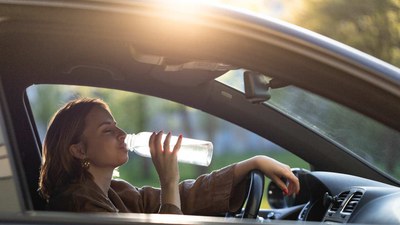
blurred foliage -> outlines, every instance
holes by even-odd
[[[399,67],[400,63],[400,0],[250,0],[246,1],[238,0],[215,0],[218,2],[227,5],[248,10],[261,16],[269,16],[278,18],[300,26],[339,41]]]
[[[395,65],[400,66],[400,0],[308,0],[303,2],[302,8],[296,11],[291,21],[292,22],[306,28],[317,32],[349,45],[362,51]]]

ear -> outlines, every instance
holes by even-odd
[[[74,144],[69,147],[69,150],[70,154],[76,158],[81,159],[81,160],[86,158],[86,153],[84,149],[82,144],[80,143],[76,144]]]

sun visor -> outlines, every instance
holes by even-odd
[[[141,53],[136,49],[130,46],[130,52],[133,59],[137,62],[154,65],[157,65],[150,73],[150,75],[158,80],[168,83],[173,83],[177,85],[192,86],[196,86],[214,79],[220,76],[230,70],[237,69],[239,68],[227,64],[216,62],[212,62],[204,60],[194,60],[172,59],[162,56]]]

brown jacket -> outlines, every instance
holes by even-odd
[[[233,188],[234,177],[233,172],[235,165],[231,165],[222,169],[201,176],[194,180],[185,180],[179,184],[182,212],[178,207],[169,204],[163,205],[160,204],[160,189],[151,187],[147,187],[137,188],[122,180],[112,180],[111,187],[108,192],[108,197],[104,195],[100,189],[92,180],[88,179],[85,183],[73,184],[68,187],[61,192],[53,195],[50,199],[48,206],[49,210],[60,211],[87,212],[120,212],[143,213],[162,213],[198,215],[217,215],[228,211],[232,212],[238,210],[243,204],[245,192],[245,181]]]

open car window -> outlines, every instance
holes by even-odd
[[[137,133],[143,131],[170,131],[176,135],[182,134],[186,137],[212,141],[214,148],[213,157],[209,167],[204,167],[180,163],[180,174],[181,180],[195,178],[200,175],[236,162],[261,154],[269,156],[294,167],[309,169],[309,165],[298,157],[265,139],[255,134],[226,121],[222,120],[203,112],[177,103],[154,97],[116,90],[77,86],[57,85],[35,85],[28,88],[27,92],[33,113],[36,126],[42,142],[45,135],[47,124],[54,112],[69,100],[79,97],[99,97],[108,103],[119,126],[128,133]],[[159,187],[157,174],[150,159],[141,157],[130,151],[129,161],[115,172],[115,175],[139,187],[146,185]],[[262,208],[269,208],[268,202],[264,198]]]

